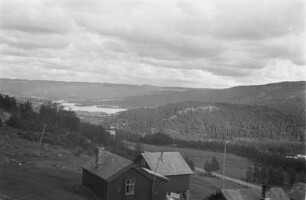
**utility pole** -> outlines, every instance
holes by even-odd
[[[38,148],[39,151],[40,152],[43,139],[45,131],[46,125],[46,124],[45,122],[42,134],[40,139],[39,146],[38,145],[39,149]]]
[[[224,146],[223,161],[222,174],[224,177],[225,173],[225,168],[226,154],[226,147],[227,143],[230,143],[227,141],[225,141]],[[224,189],[224,178],[222,178],[222,189]]]
[[[79,145],[79,140],[81,135],[82,129],[82,122],[80,122],[80,128],[78,136],[77,142]]]
[[[154,199],[154,195],[153,197],[154,193],[154,186],[156,174],[158,167],[159,164],[162,159],[163,155],[163,152],[161,152],[159,159],[158,159],[154,173],[152,187],[152,192],[151,190],[152,195],[152,199]]]

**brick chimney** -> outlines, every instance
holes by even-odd
[[[105,149],[102,147],[97,147],[95,150],[95,169],[97,169],[99,164],[99,158],[101,154],[101,152]]]
[[[259,200],[271,200],[271,194],[270,189],[271,189],[270,185],[262,185],[262,192],[261,199]]]

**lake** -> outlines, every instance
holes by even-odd
[[[119,112],[127,110],[127,109],[116,107],[106,107],[94,105],[88,106],[84,106],[74,103],[62,101],[54,101],[54,103],[57,103],[64,107],[65,110],[79,111],[88,112],[103,112],[109,114],[115,114]]]

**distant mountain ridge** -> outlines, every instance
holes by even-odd
[[[216,102],[242,104],[272,104],[296,101],[302,106],[305,101],[305,81],[291,82],[282,82],[263,85],[247,86],[241,86],[224,89],[201,89],[174,87],[161,87],[145,85],[112,84],[108,83],[93,83],[71,82],[48,81],[32,80],[0,79],[0,84],[1,92],[9,93],[14,96],[45,98],[52,100],[57,100],[61,99],[71,101],[93,104],[103,104],[134,108],[149,107],[156,107],[167,104],[187,101],[206,102]]]
[[[39,98],[46,98],[52,100],[61,100],[59,99],[74,101],[92,101],[99,100],[107,101],[114,100],[119,100],[126,97],[141,95],[145,95],[169,90],[174,91],[180,91],[188,88],[180,88],[158,87],[146,85],[139,86],[137,85],[122,84],[100,83],[72,82],[53,81],[33,80],[7,79],[0,79],[0,88],[2,93],[8,93],[14,96],[30,97]]]
[[[149,107],[163,105],[170,103],[174,103],[186,101],[207,102],[233,103],[238,104],[263,104],[261,105],[280,103],[290,101],[296,101],[302,104],[305,102],[305,92],[306,90],[305,81],[301,81],[299,82],[285,82],[254,86],[242,86],[234,87],[226,89],[203,89],[189,90],[178,92],[162,92],[158,94],[153,94],[134,97],[128,97],[124,99],[123,104],[128,105],[138,105],[138,107]]]

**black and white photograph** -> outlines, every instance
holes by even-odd
[[[306,50],[305,12],[306,1],[302,0],[0,0],[0,200],[210,200],[305,200],[306,180]]]

